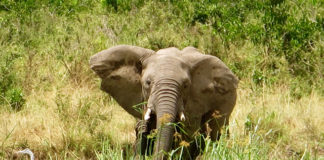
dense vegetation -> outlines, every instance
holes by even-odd
[[[131,44],[156,50],[174,46],[181,49],[187,46],[195,46],[205,53],[217,56],[225,62],[241,80],[237,109],[233,114],[232,131],[233,135],[228,139],[224,136],[217,145],[208,141],[205,158],[215,157],[227,159],[243,159],[294,158],[315,159],[324,154],[324,105],[324,1],[316,0],[301,0],[297,1],[287,0],[240,0],[230,1],[208,0],[197,1],[191,0],[156,0],[150,1],[134,0],[0,0],[0,120],[0,158],[11,157],[14,150],[30,147],[38,157],[68,159],[96,157],[102,159],[113,157],[121,160],[122,156],[131,157],[133,153],[130,145],[134,139],[133,127],[134,119],[130,117],[121,122],[115,114],[128,116],[105,94],[99,91],[98,86],[99,81],[90,70],[88,64],[89,57],[99,51],[118,44]],[[183,148],[170,153],[177,157]],[[114,140],[116,135],[120,135],[119,140]]]

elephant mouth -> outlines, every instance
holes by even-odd
[[[156,113],[151,113],[150,116],[151,118],[148,120],[147,121],[148,132],[152,131],[152,130],[156,129],[156,123],[157,117]]]

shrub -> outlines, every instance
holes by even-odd
[[[5,55],[0,56],[0,96],[1,96],[0,100],[0,104],[9,104],[13,110],[20,110],[25,102],[22,91],[21,87],[18,84],[18,79],[13,66],[14,62],[14,60],[18,58],[20,56],[17,54],[9,54]]]

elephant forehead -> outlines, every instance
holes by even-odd
[[[161,55],[179,55],[181,53],[180,50],[174,47],[170,48],[168,48],[159,50],[156,54]]]
[[[165,53],[167,54],[156,54],[153,56],[152,56],[144,62],[144,66],[149,65],[147,64],[152,65],[153,63],[155,67],[162,66],[180,66],[185,64],[184,60],[183,60],[179,54],[175,54],[169,53],[171,54]]]

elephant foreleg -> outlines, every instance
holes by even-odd
[[[145,155],[146,148],[147,136],[149,134],[148,129],[147,122],[143,120],[139,120],[136,125],[135,132],[136,130],[136,134],[135,149],[135,155],[139,154],[140,155]]]
[[[228,116],[223,116],[219,117],[211,117],[211,119],[208,123],[209,126],[211,130],[210,132],[210,136],[212,141],[218,141],[220,138],[221,134],[221,130],[224,125],[226,129],[227,125],[228,127],[229,122],[228,120]],[[228,137],[229,135],[229,131],[227,127],[226,131]]]
[[[230,116],[221,114],[221,112],[217,110],[213,110],[205,114],[203,117],[201,125],[202,127],[202,132],[205,133],[210,136],[210,137],[212,141],[218,141],[221,135],[221,130],[224,125],[226,126],[224,127],[228,126],[229,123],[228,122],[229,117]],[[229,135],[229,131],[227,128],[227,135]]]
[[[139,120],[136,125],[135,132],[136,130],[136,136],[135,149],[135,155],[151,155],[153,152],[154,144],[154,140],[151,136],[151,139],[149,136],[152,130],[156,128],[155,123],[155,117],[154,115],[151,119],[151,121]]]

